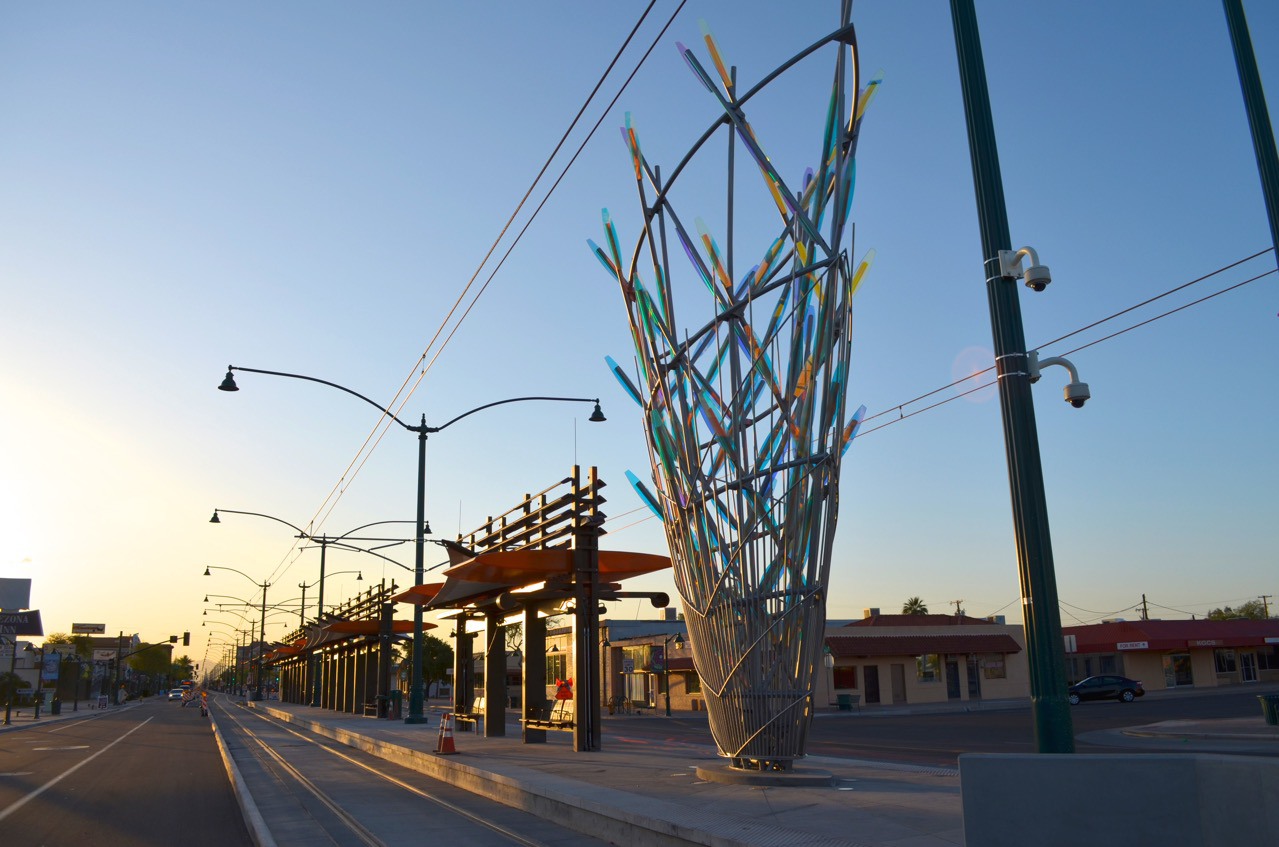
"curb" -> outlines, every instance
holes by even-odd
[[[237,804],[240,808],[247,828],[256,847],[277,847],[265,820],[248,790],[243,778],[230,753],[223,736],[210,709],[209,719],[221,757],[228,773],[236,799]]]

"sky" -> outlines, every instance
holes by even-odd
[[[746,86],[837,26],[834,0],[789,3],[688,1],[659,39],[678,0],[658,0],[508,231],[503,228],[647,3],[369,3],[270,2],[0,5],[0,276],[5,300],[0,315],[0,577],[28,577],[47,634],[89,621],[155,641],[189,630],[196,661],[246,624],[203,598],[223,596],[290,607],[319,574],[318,551],[297,549],[288,526],[248,515],[208,523],[214,507],[266,514],[336,536],[373,521],[413,518],[417,444],[398,427],[382,432],[375,408],[323,385],[244,372],[235,395],[215,390],[228,364],[320,377],[397,408],[405,420],[437,425],[486,402],[524,395],[600,397],[607,423],[589,423],[590,404],[520,403],[476,413],[428,441],[426,511],[436,537],[454,537],[567,476],[574,464],[597,467],[608,488],[606,549],[665,553],[663,531],[630,490],[624,471],[649,476],[640,413],[605,368],[605,355],[629,362],[632,346],[620,293],[587,248],[607,207],[626,241],[641,227],[632,169],[617,131],[630,111],[648,161],[670,168],[719,114],[676,51],[677,39],[699,50],[702,20]],[[1225,18],[1219,3],[979,2],[977,6],[1012,239],[1035,248],[1055,279],[1045,292],[1020,294],[1027,344],[1074,361],[1093,398],[1082,410],[1062,402],[1065,371],[1049,368],[1034,391],[1063,624],[1129,617],[1145,596],[1152,617],[1181,618],[1279,592],[1275,366],[1279,292],[1270,252],[1057,343],[1061,337],[1272,247]],[[828,615],[841,620],[920,596],[931,610],[1018,618],[1019,589],[999,404],[992,387],[926,410],[989,376],[910,402],[992,364],[990,323],[949,5],[939,2],[861,0],[854,5],[862,73],[885,75],[862,126],[850,256],[877,255],[855,298],[849,401],[873,415],[844,459]],[[789,72],[749,115],[773,161],[790,181],[815,164],[833,57],[829,51]],[[329,552],[328,605],[380,579],[411,585],[412,572],[360,553]],[[1264,86],[1279,90],[1279,7],[1245,2]],[[693,178],[683,215],[722,224],[723,182],[710,166]],[[637,63],[639,69],[536,216],[531,215]],[[1076,352],[1070,351],[1268,271],[1270,275]],[[628,601],[609,610],[614,618],[652,617],[656,611]],[[268,615],[267,637],[283,637],[296,613]],[[667,574],[637,580],[636,589],[673,590]],[[410,546],[384,551],[411,568]]]

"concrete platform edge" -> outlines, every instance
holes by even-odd
[[[237,804],[240,808],[247,828],[256,847],[278,847],[241,774],[231,755],[211,711],[209,719],[218,749],[232,785]]]
[[[505,767],[506,774],[467,765],[463,757],[443,757],[302,718],[259,702],[247,704],[281,721],[297,725],[343,744],[445,782],[472,793],[530,813],[581,833],[634,847],[751,847],[763,843],[783,843],[797,847],[857,847],[855,842],[745,822],[713,813],[703,813],[698,821],[706,828],[695,828],[676,822],[688,816],[684,809],[661,800],[595,786],[587,786],[589,792],[580,790],[582,783],[513,766]],[[588,795],[606,798],[612,802],[599,802]]]

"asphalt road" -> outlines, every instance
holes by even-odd
[[[813,722],[807,750],[810,755],[868,759],[929,766],[957,767],[958,756],[964,753],[1031,753],[1036,751],[1031,713],[1028,706],[947,711],[934,713],[881,712],[821,713]],[[1255,690],[1236,687],[1216,690],[1155,693],[1128,704],[1110,701],[1084,703],[1070,708],[1075,736],[1099,730],[1116,729],[1171,720],[1221,719],[1260,715]],[[714,747],[705,716],[684,714],[667,719],[659,716],[605,722],[606,743],[680,746],[686,744]],[[1116,749],[1077,739],[1077,753],[1114,753]]]
[[[92,845],[98,847],[180,844],[184,847],[242,845],[250,841],[208,722],[195,708],[157,700],[102,713],[84,712],[85,717],[44,724],[35,723],[0,734],[0,840],[6,845]]]

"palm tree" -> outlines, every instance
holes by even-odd
[[[915,596],[907,599],[903,605],[902,610],[902,614],[913,615],[925,615],[929,613],[927,607],[920,597]]]

